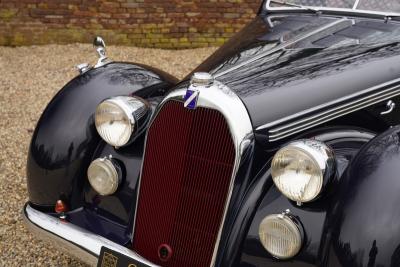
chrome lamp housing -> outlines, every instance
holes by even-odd
[[[130,144],[133,141],[134,137],[139,135],[143,130],[150,118],[151,112],[150,106],[148,102],[138,97],[126,96],[119,96],[104,100],[97,106],[95,114],[95,123],[97,131],[104,141],[117,148]]]
[[[292,142],[280,149],[275,155],[272,161],[271,168],[271,172],[273,180],[276,186],[283,195],[299,204],[312,201],[317,198],[329,182],[336,172],[336,164],[334,155],[332,150],[324,143],[316,140],[305,139]]]

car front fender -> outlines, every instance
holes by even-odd
[[[364,146],[350,164],[343,179],[341,180],[340,189],[337,195],[337,201],[331,212],[330,221],[332,225],[331,242],[329,253],[329,267],[345,266],[383,266],[387,267],[400,266],[400,211],[399,207],[400,195],[400,126],[392,128],[378,136]]]
[[[28,154],[27,172],[29,199],[32,204],[43,207],[53,207],[57,200],[61,198],[67,198],[71,208],[79,207],[79,203],[82,199],[82,176],[86,176],[86,169],[93,153],[101,140],[95,128],[93,115],[96,107],[102,100],[113,96],[134,94],[146,98],[161,96],[173,85],[177,83],[177,79],[159,70],[146,66],[129,63],[120,63],[116,62],[107,64],[101,67],[92,69],[73,79],[58,92],[48,105],[40,118],[33,135]]]

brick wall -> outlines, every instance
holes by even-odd
[[[104,37],[109,44],[133,45],[135,46],[165,48],[188,48],[220,45],[246,24],[254,15],[260,6],[261,0],[0,0],[0,45],[24,45],[57,43],[90,42],[96,34]]]

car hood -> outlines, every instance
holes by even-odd
[[[400,76],[400,46],[398,42],[400,34],[400,25],[394,22],[386,23],[382,20],[360,19],[297,14],[293,15],[257,17],[240,32],[196,69],[195,71],[204,71],[212,73],[216,79],[224,83],[239,95],[247,108],[255,129],[266,129],[331,106],[340,104],[338,100],[354,99],[358,94],[363,95],[365,90],[385,84],[389,81],[395,82]]]

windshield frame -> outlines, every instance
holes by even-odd
[[[359,5],[360,0],[356,0],[352,8],[339,8],[329,7],[307,6],[303,6],[305,8],[284,6],[280,7],[271,7],[270,4],[271,0],[265,0],[265,10],[272,13],[279,12],[304,12],[304,11],[308,12],[311,11],[307,8],[311,8],[314,10],[321,11],[321,12],[350,15],[359,15],[370,16],[380,18],[396,17],[400,17],[400,12],[396,13],[397,12],[386,12],[369,10],[365,10],[357,9],[358,3]]]

